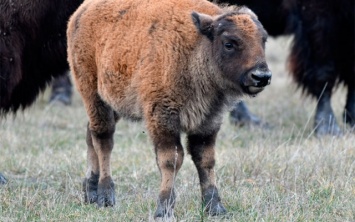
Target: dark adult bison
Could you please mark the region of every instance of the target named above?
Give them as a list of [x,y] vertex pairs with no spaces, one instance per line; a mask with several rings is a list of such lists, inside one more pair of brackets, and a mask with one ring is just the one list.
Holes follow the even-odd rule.
[[[342,133],[335,118],[331,105],[331,96],[334,89],[339,83],[343,83],[348,89],[346,103],[343,115],[344,121],[351,127],[355,127],[355,96],[354,51],[354,1],[344,0],[266,0],[262,1],[256,0],[220,0],[219,2],[242,5],[246,5],[254,11],[265,28],[271,36],[277,36],[285,34],[293,34],[294,38],[289,59],[289,68],[296,82],[304,92],[318,100],[314,126],[318,136],[326,134],[338,135]],[[232,114],[237,120],[242,118],[247,119],[249,114],[244,104],[239,104]]]
[[184,152],[180,139],[181,132],[187,133],[187,147],[198,171],[203,202],[209,214],[214,215],[225,213],[215,182],[214,166],[215,162],[214,144],[222,121],[222,112],[242,95],[256,95],[270,82],[271,74],[265,61],[264,46],[267,36],[261,24],[249,9],[232,7],[222,8],[205,0],[152,0],[148,1],[130,0],[91,0],[83,3],[71,18],[68,27],[68,56],[71,69],[77,88],[83,99],[89,119],[87,131],[88,161],[87,173],[84,182],[85,200],[92,203],[96,202],[100,206],[115,205],[115,193],[113,181],[111,177],[110,160],[116,121],[120,118],[139,120],[144,119],[155,149],[157,164],[161,174],[161,181],[156,218],[172,217],[175,202],[174,179],[183,162]]
[[331,97],[334,87],[340,83],[344,83],[348,90],[345,108],[343,113],[344,121],[352,127],[355,127],[355,80],[354,47],[354,1],[342,0],[320,1],[310,0],[296,1],[284,1],[284,7],[290,14],[288,22],[288,28],[294,35],[294,42],[291,50],[290,61],[290,70],[296,81],[303,90],[319,100],[317,107],[314,126],[318,135],[329,134],[342,134],[334,115],[331,105]]
[[[52,79],[65,73],[69,68],[67,63],[66,40],[66,28],[69,17],[82,2],[84,0],[44,0],[40,1],[26,0],[0,0],[0,118],[11,112],[14,113],[19,110],[24,109],[33,103],[38,95]],[[5,182],[5,178],[0,175],[0,183]]]
[[3,115],[9,112],[15,112],[20,109],[24,109],[33,103],[40,91],[44,89],[49,82],[55,77],[61,75],[68,70],[66,47],[66,29],[68,18],[77,8],[83,0],[58,0],[54,1],[50,0],[41,1],[23,0],[16,0],[10,1],[4,0],[0,0],[0,114]]

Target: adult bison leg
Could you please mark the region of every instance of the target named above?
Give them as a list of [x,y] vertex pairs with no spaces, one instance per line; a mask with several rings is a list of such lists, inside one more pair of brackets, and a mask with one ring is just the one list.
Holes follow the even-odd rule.
[[236,104],[235,105],[230,113],[230,120],[232,124],[243,126],[246,125],[264,126],[266,127],[267,125],[262,123],[261,119],[257,116],[250,112],[248,108],[245,103],[246,102],[241,101]]
[[71,104],[72,94],[72,84],[68,72],[67,72],[62,75],[57,77],[53,80],[52,85],[51,93],[49,101],[50,103],[55,102],[59,102],[65,105],[69,105]]
[[343,133],[342,132],[338,125],[334,114],[331,105],[331,89],[326,90],[320,97],[317,105],[315,117],[315,131],[317,136],[322,136],[327,134],[334,135],[340,135]]
[[202,200],[205,206],[206,211],[211,215],[215,216],[226,213],[226,210],[221,201],[215,181],[215,174],[214,170],[215,162],[215,153],[214,148],[217,132],[209,135],[196,134],[192,135],[188,135],[188,148],[198,172],[202,194]]
[[174,186],[175,178],[183,162],[184,152],[182,146],[180,142],[180,137],[179,133],[174,133],[167,129],[162,129],[161,125],[160,128],[156,128],[151,131],[153,141],[155,148],[156,156],[156,160],[161,176],[160,193],[159,191],[158,204],[157,209],[154,216],[155,218],[168,219],[174,216],[175,195]]
[[92,104],[85,104],[88,108],[89,122],[87,132],[87,142],[88,148],[87,155],[88,167],[86,177],[83,184],[83,188],[85,193],[85,200],[88,202],[96,202],[99,207],[106,206],[113,206],[115,203],[115,193],[114,184],[111,175],[110,162],[111,152],[113,148],[113,136],[115,129],[115,124],[118,119],[113,110],[96,95],[90,102]]
[[347,100],[344,112],[344,122],[345,122],[351,126],[353,128],[355,128],[355,86],[349,86],[348,89]]

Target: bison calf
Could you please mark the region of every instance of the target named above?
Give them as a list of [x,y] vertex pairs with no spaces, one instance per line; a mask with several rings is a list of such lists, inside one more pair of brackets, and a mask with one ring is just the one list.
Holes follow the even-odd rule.
[[135,120],[144,119],[155,150],[157,164],[161,174],[160,192],[155,218],[172,217],[175,200],[174,179],[182,164],[184,153],[180,138],[182,132],[187,133],[187,148],[192,157],[198,171],[202,193],[202,199],[208,213],[214,215],[225,213],[225,209],[221,202],[216,186],[214,169],[215,161],[214,145],[222,120],[223,111],[243,95],[254,95],[262,91],[270,82],[271,74],[265,61],[264,51],[267,34],[255,15],[247,8],[227,7],[223,8],[204,0],[153,0],[149,1],[125,0],[91,0],[83,3],[70,19],[67,32],[69,62],[76,86],[82,97],[89,119],[87,131],[88,163],[86,178],[84,182],[85,200],[91,203],[97,202],[98,206],[110,206],[115,204],[115,191],[110,168],[110,158],[113,147],[113,134],[115,130],[115,124],[121,117]]

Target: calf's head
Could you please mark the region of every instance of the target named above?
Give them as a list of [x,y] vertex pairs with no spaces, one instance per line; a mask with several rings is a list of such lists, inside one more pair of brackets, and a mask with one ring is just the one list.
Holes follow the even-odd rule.
[[236,90],[241,91],[247,94],[254,95],[262,91],[266,85],[270,84],[271,78],[271,71],[269,70],[265,60],[265,43],[267,39],[267,33],[253,12],[246,7],[242,7],[226,12],[222,15],[215,17],[195,12],[191,13],[195,25],[200,33],[206,36],[209,42],[209,46],[207,50],[211,50],[212,58],[216,65],[223,75],[223,77],[232,83]]

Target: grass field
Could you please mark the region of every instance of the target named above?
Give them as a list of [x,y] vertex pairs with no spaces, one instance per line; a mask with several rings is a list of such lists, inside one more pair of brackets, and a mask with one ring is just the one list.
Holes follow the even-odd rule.
[[[217,161],[216,165],[217,181],[223,202],[230,213],[224,217],[206,217],[201,206],[198,175],[188,154],[176,180],[177,199],[175,214],[178,221],[327,221],[355,221],[355,133],[350,131],[344,124],[340,124],[345,132],[343,137],[326,137],[318,140],[313,134],[313,117],[316,101],[303,97],[296,89],[285,69],[285,60],[290,39],[283,38],[275,40],[270,39],[267,46],[267,58],[274,75],[271,85],[256,98],[246,99],[250,109],[273,126],[267,130],[247,127],[241,128],[232,125],[229,121],[227,113],[216,144]],[[116,206],[104,209],[98,209],[93,205],[84,205],[81,190],[81,183],[86,167],[86,148],[85,139],[87,118],[79,96],[75,94],[72,106],[67,107],[47,104],[48,92],[45,92],[33,107],[17,115],[15,119],[10,116],[0,122],[0,170],[9,180],[6,185],[0,185],[0,221],[151,221],[155,210],[160,178],[152,146],[142,123],[130,123],[123,120],[117,124],[115,136],[115,146],[112,157],[113,178],[116,185]],[[333,107],[339,121],[344,107],[346,90],[339,88],[333,98]]]

